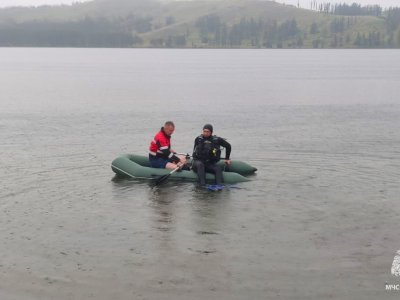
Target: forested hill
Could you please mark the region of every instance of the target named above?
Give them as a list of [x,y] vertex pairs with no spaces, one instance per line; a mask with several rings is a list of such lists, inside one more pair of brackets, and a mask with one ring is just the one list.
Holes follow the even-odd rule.
[[194,1],[154,0],[96,0],[70,6],[44,6],[36,8],[14,8],[0,9],[0,46],[81,47],[153,47],[176,48],[400,48],[400,8],[383,9],[378,6],[345,5],[331,5],[324,0],[322,5],[317,0],[309,1],[314,5],[308,10],[264,0],[198,0]]

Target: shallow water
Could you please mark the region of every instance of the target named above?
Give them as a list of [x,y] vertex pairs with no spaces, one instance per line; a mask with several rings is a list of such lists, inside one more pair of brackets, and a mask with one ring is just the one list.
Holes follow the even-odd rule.
[[[385,291],[385,283],[400,283],[390,272],[392,261],[400,246],[398,233],[400,156],[399,51],[375,50],[293,50],[143,50],[95,49],[0,49],[0,79],[3,87],[0,102],[1,173],[0,208],[0,237],[3,242],[0,266],[0,295],[2,299],[353,299],[383,299],[398,298],[398,291]],[[216,134],[226,138],[233,146],[232,158],[247,161],[259,169],[252,181],[218,192],[205,191],[192,183],[170,182],[155,188],[146,181],[117,179],[110,168],[111,161],[121,153],[145,153],[150,140],[164,121],[173,119],[177,126],[173,139],[173,148],[179,152],[190,152],[195,138],[204,123],[213,123]]]

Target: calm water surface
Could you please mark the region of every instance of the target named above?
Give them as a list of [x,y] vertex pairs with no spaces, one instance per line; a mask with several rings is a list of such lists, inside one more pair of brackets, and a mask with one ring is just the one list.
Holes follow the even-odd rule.
[[[393,258],[400,247],[399,225],[400,125],[400,52],[395,50],[212,50],[26,49],[0,49],[0,130],[1,148],[0,232],[2,258],[0,262],[0,299],[330,299],[397,299],[400,293],[385,291],[385,283],[398,284],[400,280],[390,274]],[[148,143],[164,121],[172,119],[176,124],[172,147],[179,152],[189,152],[204,123],[213,123],[216,134],[225,137],[233,146],[232,157],[255,165],[259,170],[252,181],[218,193],[206,192],[192,183],[171,182],[153,189],[148,182],[116,179],[110,168],[111,161],[121,153],[146,153]]]

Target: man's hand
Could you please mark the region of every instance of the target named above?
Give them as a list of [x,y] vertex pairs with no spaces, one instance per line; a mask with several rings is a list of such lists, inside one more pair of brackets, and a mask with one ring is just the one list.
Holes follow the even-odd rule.
[[185,156],[181,155],[177,155],[181,163],[184,164],[186,163],[186,159]]
[[226,160],[223,162],[227,165],[230,165],[231,164],[231,160],[229,159],[227,160]]

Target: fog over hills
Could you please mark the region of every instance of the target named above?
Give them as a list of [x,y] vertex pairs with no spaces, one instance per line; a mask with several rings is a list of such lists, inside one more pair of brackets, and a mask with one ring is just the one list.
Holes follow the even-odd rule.
[[93,0],[1,0],[0,3],[0,7],[26,6],[27,7],[31,6],[52,5],[63,5],[61,4],[69,5],[74,3],[91,1]]
[[[325,3],[340,4],[344,3],[350,5],[354,3],[360,4],[364,6],[371,5],[378,5],[385,8],[400,6],[400,2],[397,0],[331,0],[333,1],[325,0],[317,0],[318,3]],[[299,6],[298,5],[303,8],[310,8],[311,4],[315,0],[272,0],[276,2],[289,5]]]
[[174,48],[400,48],[400,8],[387,8],[380,6],[364,6],[360,4],[333,4],[333,2],[319,1],[308,2],[311,7],[305,8],[282,4],[276,1],[254,0],[209,0],[199,1],[145,0],[95,0],[68,5],[58,6],[23,7],[0,9],[0,46],[81,47],[151,47]]

